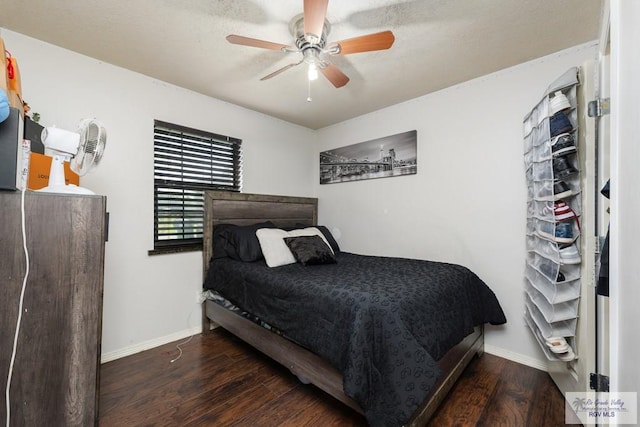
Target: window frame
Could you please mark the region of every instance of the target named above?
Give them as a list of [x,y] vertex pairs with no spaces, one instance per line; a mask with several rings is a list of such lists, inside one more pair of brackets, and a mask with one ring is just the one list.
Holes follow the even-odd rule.
[[[222,190],[240,192],[242,185],[242,143],[241,139],[192,128],[159,120],[154,120],[154,147],[153,151],[154,187],[154,223],[153,227],[154,249],[149,251],[149,255],[202,250],[202,242],[204,207],[203,192],[207,190]],[[160,224],[171,224],[163,228]]]

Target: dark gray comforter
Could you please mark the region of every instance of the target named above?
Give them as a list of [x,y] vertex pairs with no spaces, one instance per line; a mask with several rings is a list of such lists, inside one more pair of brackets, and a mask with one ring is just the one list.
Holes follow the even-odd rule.
[[369,423],[374,426],[399,426],[406,422],[425,398],[440,374],[436,361],[472,331],[474,326],[486,323],[501,324],[507,321],[494,294],[483,281],[465,267],[445,263],[397,258],[365,256],[341,252],[337,254],[337,264],[310,266],[295,264],[274,268],[267,267],[264,261],[245,263],[226,258],[212,261],[204,287],[215,290],[240,307],[279,329],[287,336],[326,359],[344,374],[344,392],[360,404]]

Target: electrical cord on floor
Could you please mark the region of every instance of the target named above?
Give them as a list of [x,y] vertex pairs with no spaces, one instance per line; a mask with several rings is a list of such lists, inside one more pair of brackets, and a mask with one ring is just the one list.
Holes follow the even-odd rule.
[[26,265],[19,302],[18,313],[12,351],[9,368],[6,385],[5,395],[6,403],[6,427],[10,427],[10,391],[12,375],[17,350],[17,346],[22,316],[24,298],[28,276],[29,276],[29,255],[27,246],[25,218],[25,189],[23,189],[21,196],[21,224],[23,244],[23,249],[25,256]]
[[[194,335],[195,334],[192,334],[185,340],[176,345],[176,349],[177,348],[179,352],[178,356],[171,360],[170,359],[170,363],[173,363],[178,360],[182,357],[183,351],[181,347],[185,345],[191,341]],[[189,314],[187,320],[187,328],[190,329],[190,319],[193,312],[193,308],[192,310]]]
[[170,361],[170,363],[174,363],[176,361],[180,359],[183,353],[181,346],[185,345],[191,341],[193,337],[193,335],[191,335],[184,341],[176,345],[176,347],[179,351],[179,352],[178,356]]

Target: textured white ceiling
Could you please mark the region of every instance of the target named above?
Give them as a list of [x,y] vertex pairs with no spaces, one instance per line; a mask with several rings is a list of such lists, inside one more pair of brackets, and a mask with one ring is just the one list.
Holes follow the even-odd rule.
[[332,62],[352,79],[344,88],[336,89],[322,76],[311,84],[312,102],[306,102],[308,86],[305,67],[299,65],[265,82],[258,79],[298,59],[299,55],[229,44],[224,38],[230,33],[286,44],[294,44],[287,25],[291,19],[302,12],[303,0],[0,0],[0,26],[182,87],[314,129],[339,122],[582,43],[597,39],[602,0],[335,0],[329,2],[327,17],[332,27],[329,42],[387,30],[393,31],[397,40],[389,50],[332,57]]

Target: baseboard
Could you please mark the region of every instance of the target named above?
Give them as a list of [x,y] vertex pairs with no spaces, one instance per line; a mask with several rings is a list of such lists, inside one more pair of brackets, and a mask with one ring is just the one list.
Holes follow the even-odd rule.
[[504,349],[500,347],[490,345],[485,342],[484,349],[485,352],[490,354],[510,360],[530,367],[542,370],[548,373],[548,368],[546,362]]
[[168,335],[123,348],[118,350],[101,354],[101,363],[105,363],[134,354],[169,343],[183,339],[196,334],[200,334],[202,331],[202,326],[197,326],[184,330]]

